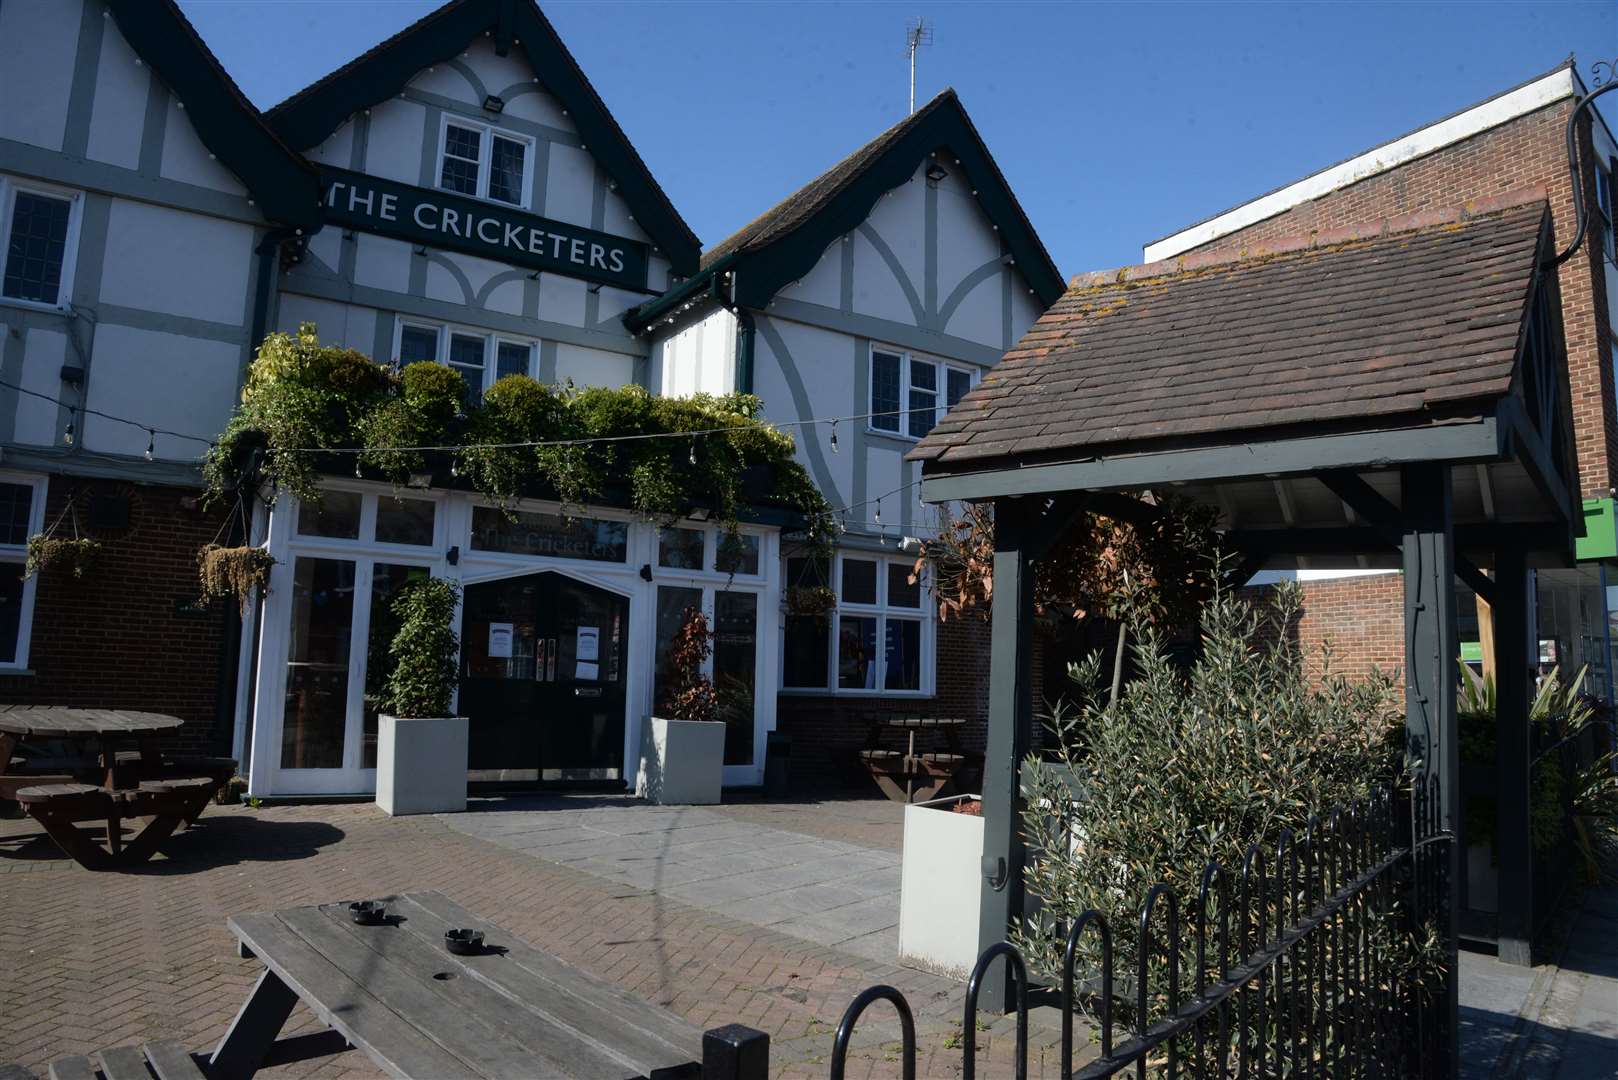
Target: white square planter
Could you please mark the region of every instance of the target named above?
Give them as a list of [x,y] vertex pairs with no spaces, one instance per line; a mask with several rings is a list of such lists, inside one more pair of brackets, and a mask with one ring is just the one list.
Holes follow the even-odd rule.
[[468,758],[468,718],[402,719],[384,715],[379,718],[376,788],[376,803],[390,815],[464,811],[467,802]]
[[977,959],[982,876],[981,862],[985,824],[981,816],[956,813],[949,808],[960,802],[980,798],[975,795],[961,795],[905,806],[899,923],[899,963],[964,981]]
[[681,721],[649,716],[642,724],[640,757],[635,794],[657,804],[715,804],[720,801],[726,724],[715,721]]

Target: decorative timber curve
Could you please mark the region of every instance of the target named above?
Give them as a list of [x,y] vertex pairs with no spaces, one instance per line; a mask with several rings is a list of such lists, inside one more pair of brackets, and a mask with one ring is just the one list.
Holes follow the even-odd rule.
[[[1442,989],[1426,988],[1371,944],[1376,920],[1391,919],[1398,933],[1415,935],[1442,900],[1445,859],[1439,848],[1454,838],[1439,826],[1442,802],[1436,775],[1415,778],[1408,799],[1389,791],[1311,819],[1301,841],[1287,830],[1278,837],[1273,873],[1256,843],[1245,854],[1233,906],[1228,872],[1215,862],[1206,866],[1191,908],[1195,975],[1190,995],[1181,998],[1181,919],[1173,890],[1162,882],[1147,893],[1138,920],[1132,1037],[1114,1045],[1114,931],[1104,913],[1088,909],[1067,929],[1059,994],[1040,993],[1062,1009],[1060,1076],[1093,1080],[1151,1067],[1169,1077],[1248,1075],[1315,1075],[1325,1077],[1425,1077],[1454,1075],[1454,1063],[1443,1054]],[[969,980],[962,1023],[962,1077],[976,1078],[977,989],[994,960],[1004,957],[1016,983],[1017,1041],[1012,1065],[1019,1080],[1027,1074],[1027,970],[1019,949],[1002,941],[982,953]],[[829,1076],[841,1080],[854,1027],[868,1006],[880,999],[894,1003],[903,1022],[902,1067],[905,1078],[915,1077],[915,1032],[907,1000],[890,986],[875,986],[855,998],[837,1027]],[[1081,996],[1096,1009],[1100,1056],[1075,1071],[1073,1011]],[[1087,934],[1099,945],[1098,975],[1079,988],[1075,970]],[[1164,1001],[1163,1015],[1152,1021],[1149,1005]],[[1166,969],[1153,979],[1154,962]]]
[[272,128],[295,149],[306,150],[317,145],[357,112],[397,95],[418,72],[435,64],[452,62],[479,36],[490,36],[498,54],[505,55],[515,46],[524,52],[533,71],[543,74],[544,86],[563,104],[591,154],[616,183],[635,220],[679,276],[697,273],[701,242],[679,214],[534,0],[459,0],[437,10],[273,108],[266,114]]

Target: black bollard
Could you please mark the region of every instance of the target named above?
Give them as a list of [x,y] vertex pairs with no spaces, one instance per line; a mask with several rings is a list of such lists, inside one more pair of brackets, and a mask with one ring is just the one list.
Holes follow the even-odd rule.
[[703,1036],[702,1080],[767,1080],[769,1068],[769,1037],[767,1033],[739,1024],[731,1024],[706,1031]]

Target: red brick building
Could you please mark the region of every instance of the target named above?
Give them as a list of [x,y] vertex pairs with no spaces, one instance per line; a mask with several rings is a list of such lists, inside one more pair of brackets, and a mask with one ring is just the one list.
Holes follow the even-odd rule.
[[[1542,187],[1551,205],[1559,247],[1569,244],[1577,224],[1565,146],[1568,117],[1587,88],[1570,61],[1519,86],[1144,246],[1147,261],[1168,260],[1188,253],[1233,252],[1277,238],[1294,237],[1407,213],[1451,207],[1516,189]],[[1591,690],[1611,694],[1608,583],[1618,583],[1607,563],[1617,554],[1612,535],[1614,482],[1618,475],[1618,417],[1614,381],[1618,358],[1613,319],[1618,306],[1613,180],[1618,167],[1618,142],[1602,119],[1586,109],[1577,133],[1584,196],[1589,208],[1588,236],[1579,252],[1559,268],[1580,480],[1587,524],[1578,568],[1539,572],[1537,590],[1542,658],[1591,668]],[[1350,673],[1399,664],[1400,589],[1396,578],[1351,577],[1301,570],[1307,604],[1300,631],[1305,643],[1333,642],[1338,670]],[[1462,591],[1462,641],[1477,638],[1470,594]]]

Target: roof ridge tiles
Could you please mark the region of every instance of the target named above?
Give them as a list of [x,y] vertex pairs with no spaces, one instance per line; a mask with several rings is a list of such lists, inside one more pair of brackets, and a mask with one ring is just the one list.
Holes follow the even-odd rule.
[[1544,185],[1530,185],[1448,207],[1414,211],[1361,223],[1277,238],[1234,249],[1209,252],[1194,252],[1169,259],[1077,274],[1069,281],[1070,292],[1135,282],[1242,264],[1254,264],[1279,256],[1455,225],[1548,201]]

